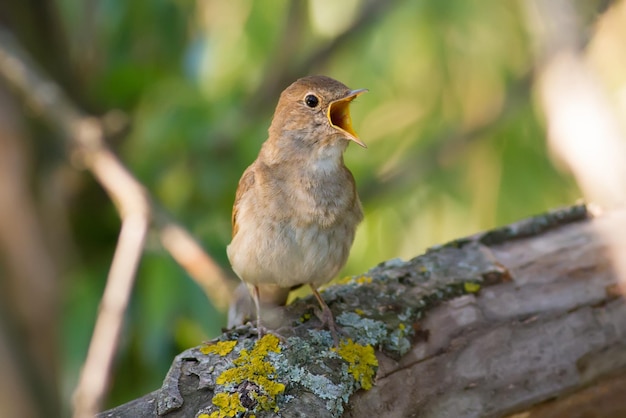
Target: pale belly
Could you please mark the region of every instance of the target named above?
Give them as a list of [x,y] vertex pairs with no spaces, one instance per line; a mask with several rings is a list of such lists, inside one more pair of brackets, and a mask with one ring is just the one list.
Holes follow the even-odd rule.
[[286,224],[265,222],[247,230],[240,230],[227,249],[228,256],[235,272],[245,282],[256,285],[263,284],[273,284],[283,287],[290,287],[301,284],[310,284],[317,287],[331,280],[345,264],[353,241],[356,222],[336,224],[329,228],[323,228],[319,225],[315,224],[300,228]]

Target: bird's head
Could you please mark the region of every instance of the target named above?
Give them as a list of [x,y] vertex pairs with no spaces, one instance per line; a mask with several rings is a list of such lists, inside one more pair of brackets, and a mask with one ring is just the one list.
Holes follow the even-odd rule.
[[367,89],[352,90],[340,82],[325,76],[309,76],[297,80],[284,90],[280,97],[270,129],[270,138],[280,142],[287,141],[296,141],[303,144],[305,149],[316,145],[323,146],[339,146],[344,150],[349,140],[363,147],[367,147],[359,138],[353,128],[350,113],[350,103],[359,95],[367,91]]

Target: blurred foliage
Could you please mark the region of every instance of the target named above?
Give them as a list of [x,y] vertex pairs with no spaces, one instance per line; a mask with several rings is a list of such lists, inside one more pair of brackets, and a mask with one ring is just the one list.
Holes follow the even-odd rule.
[[[320,0],[298,1],[202,0],[102,1],[59,0],[53,4],[69,62],[54,76],[82,107],[101,115],[112,115],[131,124],[111,139],[112,145],[157,201],[187,227],[219,263],[229,269],[224,247],[230,242],[230,212],[238,179],[263,142],[279,92],[295,78],[309,74],[327,74],[353,87],[370,89],[352,105],[353,125],[369,148],[349,147],[345,161],[355,175],[366,215],[343,275],[357,274],[388,258],[411,258],[432,245],[574,202],[580,195],[573,181],[555,168],[545,148],[545,130],[531,90],[535,68],[520,3],[496,1]],[[140,268],[110,394],[109,407],[127,401],[158,388],[175,354],[219,333],[226,314],[214,311],[200,290],[151,238]],[[71,183],[70,210],[72,252],[64,281],[62,361],[64,402],[69,403],[85,353],[119,229],[115,208],[98,185],[85,174]],[[67,167],[68,160],[51,151],[47,163]],[[65,67],[70,74],[57,75]]]

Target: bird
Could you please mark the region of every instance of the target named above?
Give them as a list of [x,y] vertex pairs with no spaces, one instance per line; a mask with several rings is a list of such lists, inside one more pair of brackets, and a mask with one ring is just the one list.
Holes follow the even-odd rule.
[[287,87],[280,95],[268,132],[268,137],[262,145],[257,158],[244,172],[238,184],[232,214],[232,241],[227,247],[227,254],[234,272],[247,286],[255,305],[257,334],[259,338],[266,332],[262,320],[262,305],[284,305],[291,289],[304,285],[310,287],[321,308],[320,321],[329,329],[336,346],[338,341],[336,325],[331,311],[318,291],[319,287],[333,279],[345,264],[354,240],[356,228],[363,218],[363,211],[357,192],[354,177],[345,164],[343,154],[351,141],[367,149],[352,127],[350,103],[368,89],[352,90],[342,83],[327,76],[316,75],[300,78]]

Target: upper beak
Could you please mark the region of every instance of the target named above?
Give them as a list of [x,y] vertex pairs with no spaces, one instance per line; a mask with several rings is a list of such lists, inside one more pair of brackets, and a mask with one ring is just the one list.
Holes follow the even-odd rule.
[[350,103],[359,95],[368,91],[367,89],[358,89],[351,91],[344,97],[330,103],[328,110],[328,118],[332,126],[344,132],[348,138],[364,148],[368,148],[358,137],[352,126],[352,123],[349,108]]

